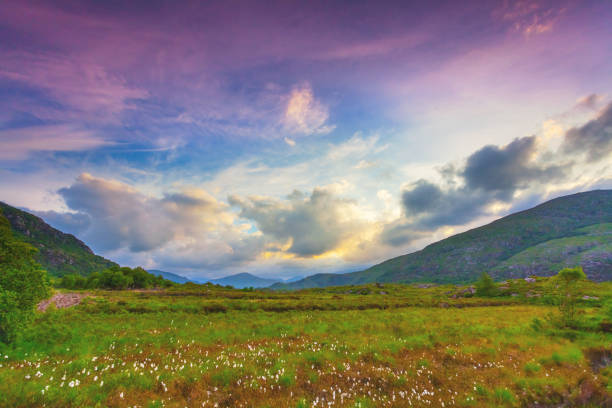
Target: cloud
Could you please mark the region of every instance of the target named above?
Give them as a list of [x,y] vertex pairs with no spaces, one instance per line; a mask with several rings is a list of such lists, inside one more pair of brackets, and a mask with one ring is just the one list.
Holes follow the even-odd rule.
[[343,44],[339,47],[321,52],[320,54],[315,54],[312,58],[325,60],[348,59],[357,59],[380,56],[394,52],[402,51],[413,48],[424,43],[427,39],[427,35],[423,33],[414,33],[414,34],[395,36],[388,36],[380,39],[370,40],[366,40],[348,44]]
[[64,125],[49,125],[47,126],[35,126],[22,128],[3,130],[0,131],[0,141],[2,145],[2,149],[0,149],[0,159],[9,160],[19,160],[24,159],[34,152],[47,151],[79,151],[90,150],[114,144],[98,136],[92,131],[79,129],[72,126]]
[[34,112],[38,117],[73,119],[82,119],[84,115],[91,120],[108,119],[110,115],[114,115],[128,108],[130,100],[148,97],[149,92],[129,86],[122,77],[110,73],[102,66],[82,58],[71,58],[64,55],[44,53],[32,53],[12,51],[0,53],[3,64],[0,70],[0,78],[5,80],[14,81],[44,92],[55,102],[71,109],[70,111],[39,106],[22,107],[25,111]]
[[591,120],[582,126],[572,128],[566,132],[562,148],[565,153],[575,154],[576,153],[586,153],[589,160],[598,161],[608,157],[612,151],[612,101],[600,112],[596,118]]
[[140,193],[128,185],[115,181],[97,178],[85,173],[80,175],[72,186],[60,189],[59,193],[63,198],[70,209],[88,215],[91,219],[91,226],[84,234],[84,238],[96,248],[103,251],[114,250],[126,246],[132,251],[136,252],[150,250],[161,246],[173,238],[171,221],[164,213],[158,202]]
[[88,229],[91,223],[91,219],[87,214],[81,213],[65,213],[54,211],[35,211],[29,210],[29,211],[42,218],[49,224],[60,231],[75,235],[79,235]]
[[[441,167],[441,174],[448,187],[444,188],[440,185],[422,179],[412,184],[402,192],[401,200],[406,218],[410,220],[415,230],[431,230],[443,226],[454,226],[466,224],[479,217],[491,214],[490,205],[501,202],[510,202],[517,191],[538,185],[543,185],[550,181],[559,179],[566,175],[566,169],[560,165],[547,165],[538,161],[538,149],[536,136],[517,138],[505,146],[488,145],[476,151],[469,156],[463,169],[449,165]],[[393,230],[387,230],[387,240],[393,239]],[[399,231],[409,229],[406,224]]]
[[415,225],[404,219],[399,219],[385,225],[379,237],[382,244],[394,247],[399,247],[404,246],[424,237],[428,235],[428,232],[418,231],[415,227]]
[[505,1],[502,6],[494,11],[493,16],[503,21],[510,23],[512,30],[519,32],[526,36],[531,36],[545,33],[551,31],[566,11],[566,8],[562,6],[562,2],[555,3],[552,8],[547,6],[546,1],[525,0],[509,1]]
[[336,126],[327,124],[329,117],[328,108],[315,98],[312,88],[308,83],[292,89],[286,107],[283,120],[286,130],[295,134],[323,134],[331,132]]
[[[201,260],[210,257],[204,264],[210,264],[217,261],[218,255],[233,251],[232,244],[239,242],[241,238],[240,229],[234,225],[235,216],[227,211],[227,205],[218,201],[205,191],[198,189],[190,189],[175,193],[163,195],[162,199],[146,195],[126,184],[117,181],[97,178],[84,172],[71,186],[58,190],[67,206],[81,217],[88,217],[90,221],[89,225],[81,230],[81,236],[96,249],[103,251],[112,251],[126,248],[132,252],[144,252],[162,249],[170,244],[175,249],[184,254],[189,248],[199,248],[192,255]],[[57,215],[53,214],[53,219],[57,219]],[[222,245],[225,249],[220,251]]]
[[229,200],[231,204],[241,209],[240,216],[254,221],[259,229],[264,235],[273,237],[287,247],[286,252],[302,257],[309,257],[322,254],[338,248],[342,242],[358,232],[363,225],[359,221],[358,210],[354,201],[337,197],[333,192],[322,188],[315,188],[310,195],[296,190],[283,201],[267,197],[252,196],[245,199],[237,196],[231,196]]
[[507,145],[502,147],[491,145],[486,146],[473,153],[467,160],[466,166],[462,173],[466,186],[470,190],[480,190],[495,193],[498,198],[508,200],[518,188],[524,188],[534,181],[545,182],[564,176],[564,167],[555,165],[544,166],[534,161],[538,152],[536,136],[517,138]]
[[377,146],[380,137],[376,135],[368,137],[364,137],[358,131],[348,140],[333,146],[328,150],[327,158],[333,160],[339,160],[348,159],[353,160],[364,157],[370,154],[374,154],[379,153],[387,148],[389,145]]
[[[494,200],[494,196],[485,193],[481,190],[471,190],[465,187],[461,188],[451,188],[445,191],[437,185],[425,180],[419,180],[402,192],[402,202],[406,217],[410,219],[414,228],[418,230],[431,230],[441,226],[450,225],[462,225],[484,214],[484,207]],[[407,229],[407,225],[402,228]]]
[[605,100],[604,95],[594,93],[585,96],[578,99],[574,108],[575,109],[588,109],[590,110],[598,108]]

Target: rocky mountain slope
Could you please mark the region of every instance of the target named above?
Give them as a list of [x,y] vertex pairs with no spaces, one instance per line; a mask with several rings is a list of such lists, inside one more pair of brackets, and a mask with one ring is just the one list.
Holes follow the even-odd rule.
[[39,217],[0,202],[0,212],[8,219],[13,231],[18,238],[33,245],[38,249],[37,260],[50,275],[57,276],[63,276],[69,274],[79,274],[85,276],[97,271],[101,271],[117,264],[113,262],[95,254],[88,246],[71,234],[64,233],[50,226]]

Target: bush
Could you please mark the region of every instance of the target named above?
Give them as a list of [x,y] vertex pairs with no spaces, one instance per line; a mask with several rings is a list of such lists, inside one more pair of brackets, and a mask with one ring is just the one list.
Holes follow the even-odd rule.
[[476,289],[476,295],[482,297],[491,297],[497,295],[497,288],[494,281],[488,273],[483,272],[481,276],[475,285]]

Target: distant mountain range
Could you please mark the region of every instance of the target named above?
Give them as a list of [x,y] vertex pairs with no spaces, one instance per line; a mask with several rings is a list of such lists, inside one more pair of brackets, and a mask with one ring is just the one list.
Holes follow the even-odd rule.
[[50,226],[39,217],[0,202],[0,212],[8,219],[14,233],[18,238],[35,246],[39,251],[36,257],[38,262],[53,276],[61,276],[69,274],[79,274],[85,276],[97,271],[101,271],[117,264],[94,253],[88,246],[71,234],[64,233]]
[[267,287],[275,283],[282,282],[276,279],[271,279],[261,278],[256,276],[249,273],[240,273],[233,275],[227,276],[222,278],[209,280],[208,282],[225,286],[229,285],[238,288],[252,287],[255,288],[262,288]]
[[146,271],[156,276],[160,275],[165,279],[169,280],[173,282],[182,284],[185,283],[189,282],[193,282],[193,281],[185,277],[169,272],[159,270],[151,269],[150,269]]
[[294,289],[375,282],[407,282],[467,283],[475,281],[482,272],[486,271],[499,280],[533,275],[550,276],[563,267],[581,265],[590,279],[598,281],[612,280],[612,190],[597,190],[560,197],[527,210],[504,217],[487,225],[458,234],[432,244],[419,251],[391,259],[363,271],[343,274],[316,274],[294,283],[273,285],[272,289]]
[[204,283],[208,282],[224,286],[232,286],[235,288],[244,288],[248,287],[259,288],[264,288],[277,283],[290,283],[304,278],[300,276],[294,277],[286,280],[262,278],[249,273],[241,273],[217,279],[205,280],[200,279],[196,280],[187,278],[176,274],[159,270],[150,270],[147,272],[157,275],[161,275],[166,279],[170,280],[177,283],[195,282],[196,283]]

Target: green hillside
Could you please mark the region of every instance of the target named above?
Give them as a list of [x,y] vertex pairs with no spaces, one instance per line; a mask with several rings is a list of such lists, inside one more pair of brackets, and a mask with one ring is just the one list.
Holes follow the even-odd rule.
[[319,274],[291,284],[274,285],[279,289],[295,289],[335,285],[358,284],[372,282],[417,282],[460,283],[473,282],[484,270],[490,273],[497,279],[515,278],[533,275],[545,276],[555,273],[562,265],[582,265],[588,276],[597,281],[612,280],[612,236],[610,226],[612,222],[612,190],[597,190],[557,198],[530,209],[507,216],[484,226],[461,233],[432,244],[419,251],[391,259],[363,271],[345,274]]
[[15,235],[20,239],[33,245],[38,249],[37,260],[51,276],[62,276],[72,274],[87,276],[94,272],[103,270],[117,264],[93,253],[89,247],[72,235],[64,233],[48,225],[40,218],[31,214],[0,202],[0,213],[7,218]]

